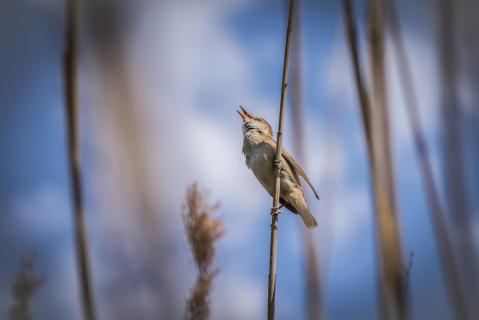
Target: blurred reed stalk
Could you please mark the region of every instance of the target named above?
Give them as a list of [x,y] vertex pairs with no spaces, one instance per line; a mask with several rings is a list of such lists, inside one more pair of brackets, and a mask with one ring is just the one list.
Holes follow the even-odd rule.
[[277,143],[274,169],[275,185],[273,201],[273,207],[271,212],[272,218],[271,226],[270,243],[268,291],[268,320],[273,320],[275,317],[275,304],[276,282],[276,265],[277,251],[278,221],[280,193],[280,164],[282,145],[282,134],[284,123],[284,119],[286,99],[289,60],[291,31],[293,26],[294,8],[295,0],[289,0],[289,7],[284,56],[281,89],[281,94],[279,116],[277,138],[276,144]]
[[[304,166],[305,162],[304,133],[304,113],[302,75],[302,54],[301,23],[302,1],[298,1],[296,6],[292,44],[293,44],[291,63],[291,73],[292,83],[291,87],[292,113],[292,129],[295,153],[300,163]],[[317,320],[321,319],[321,279],[316,246],[314,240],[312,233],[308,232],[302,225],[300,227],[303,239],[305,276],[305,292],[306,300],[307,318],[311,320]]]
[[432,223],[443,275],[446,285],[452,309],[456,319],[467,319],[466,301],[460,277],[446,220],[446,213],[440,199],[438,189],[434,180],[432,166],[424,136],[424,131],[421,125],[418,98],[413,83],[412,71],[407,54],[395,5],[393,0],[388,0],[389,25],[395,48],[394,53],[397,60],[401,86],[405,100],[406,113],[411,126],[414,145],[416,150],[418,160],[429,208],[430,218]]
[[[468,189],[468,183],[465,171],[467,167],[467,163],[464,158],[465,153],[464,130],[465,124],[464,113],[459,96],[459,72],[456,28],[457,24],[457,2],[446,0],[440,0],[439,5],[439,17],[438,21],[439,49],[440,90],[441,94],[440,100],[442,135],[442,163],[445,189],[447,197],[447,202],[452,222],[455,245],[467,291],[466,296],[478,297],[478,273],[477,252],[474,239],[474,230],[475,226],[473,213],[469,202]],[[471,305],[477,309],[475,299],[471,299]]]
[[350,0],[343,0],[343,9],[346,26],[346,33],[362,115],[372,176],[376,207],[376,214],[380,263],[380,273],[379,277],[381,309],[384,319],[404,319],[408,317],[406,298],[404,294],[405,290],[401,250],[400,235],[395,206],[395,197],[389,136],[386,83],[384,60],[384,46],[382,13],[383,9],[380,0],[370,0],[369,5],[369,31],[372,83],[372,99],[369,98],[363,77],[360,61],[353,7]]
[[134,99],[137,92],[132,88],[131,77],[126,54],[128,34],[126,28],[132,24],[130,15],[137,13],[128,5],[129,1],[105,0],[100,1],[92,0],[87,0],[86,7],[88,14],[87,26],[88,36],[99,64],[96,68],[100,70],[101,77],[101,94],[104,99],[103,107],[106,111],[105,117],[112,121],[115,131],[114,133],[122,143],[122,148],[126,150],[120,155],[128,168],[125,172],[131,173],[133,184],[133,192],[139,207],[135,213],[135,218],[139,220],[142,235],[146,246],[151,246],[151,252],[146,252],[153,257],[158,255],[157,246],[159,231],[156,214],[155,202],[158,198],[155,190],[155,196],[151,196],[151,190],[155,189],[151,180],[151,175],[148,171],[149,167],[147,150],[149,146],[147,142],[145,131],[149,123],[145,123],[148,119],[141,114],[142,109]]
[[[108,262],[115,264],[127,258],[130,265],[122,265],[117,271],[117,278],[107,284],[114,293],[107,298],[114,318],[150,317],[152,313],[159,314],[166,319],[172,319],[183,313],[183,303],[175,290],[176,280],[171,275],[174,271],[175,260],[171,258],[171,249],[173,236],[168,227],[170,215],[163,211],[167,184],[155,175],[164,173],[165,165],[161,159],[154,158],[162,146],[157,139],[149,139],[159,133],[154,130],[158,127],[158,120],[151,114],[162,103],[156,100],[151,110],[143,86],[138,84],[138,71],[136,61],[131,61],[131,49],[135,42],[135,27],[141,14],[151,3],[147,1],[107,0],[85,0],[86,41],[91,48],[89,52],[94,59],[99,81],[97,88],[99,103],[93,111],[92,121],[100,121],[95,129],[99,131],[96,139],[101,148],[100,153],[114,163],[102,178],[108,183],[121,183],[121,186],[115,186],[108,198],[102,197],[100,201],[108,206],[106,210],[117,206],[119,194],[124,195],[119,202],[125,206],[123,217],[132,221],[119,237],[128,236],[128,241],[134,245],[120,249],[122,258],[116,257]],[[128,304],[120,303],[132,293],[140,293],[146,290],[159,299],[149,308],[145,308],[140,300]],[[150,38],[151,43],[158,40]]]
[[84,315],[85,319],[91,320],[95,320],[95,311],[91,277],[85,221],[82,188],[81,160],[79,148],[79,127],[78,123],[79,119],[78,104],[78,77],[77,70],[78,66],[77,49],[77,23],[78,7],[77,0],[68,0],[66,8],[66,49],[64,59],[66,110],[68,141],[68,151],[71,180],[71,188],[74,211],[74,225],[79,276]]
[[14,301],[9,310],[9,320],[30,320],[33,318],[30,310],[30,302],[36,292],[37,292],[38,288],[42,286],[45,279],[34,274],[34,269],[36,258],[35,253],[31,252],[26,254],[21,258],[20,267],[11,286],[11,291]]
[[377,199],[377,217],[381,260],[382,268],[381,272],[383,289],[382,291],[385,309],[383,311],[386,319],[403,319],[408,318],[407,302],[404,292],[404,286],[402,270],[402,258],[400,234],[396,204],[395,194],[392,152],[390,142],[390,132],[389,113],[387,101],[387,82],[385,60],[384,19],[384,6],[382,0],[369,0],[368,4],[369,14],[369,49],[372,80],[372,85],[370,105],[372,154],[374,168],[373,171],[377,171],[375,181],[376,190],[379,191]]
[[186,196],[186,201],[183,214],[183,221],[187,238],[191,249],[198,272],[198,277],[189,297],[186,302],[186,307],[184,317],[185,320],[206,320],[210,318],[210,302],[209,297],[212,287],[214,278],[217,274],[219,270],[214,266],[216,251],[215,245],[224,233],[224,229],[222,221],[212,217],[212,213],[217,210],[218,205],[212,205],[207,202],[205,195],[200,192],[196,183],[187,189]]

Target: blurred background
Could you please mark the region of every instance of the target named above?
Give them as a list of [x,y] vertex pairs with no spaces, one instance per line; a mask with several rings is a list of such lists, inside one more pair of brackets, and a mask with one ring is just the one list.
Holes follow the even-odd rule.
[[[218,243],[216,264],[220,271],[215,278],[210,301],[212,319],[263,319],[266,314],[271,199],[245,165],[242,147],[241,119],[235,111],[241,104],[251,113],[265,117],[277,129],[287,10],[287,2],[247,0],[170,1],[82,0],[77,11],[79,132],[85,214],[91,280],[98,319],[181,319],[185,302],[197,275],[183,226],[182,211],[187,187],[195,181],[213,203],[221,203],[216,215],[224,222],[225,234]],[[380,308],[378,241],[372,178],[341,1],[299,1],[293,38],[289,96],[284,135],[286,148],[299,159],[322,196],[320,202],[306,192],[320,227],[308,231],[314,252],[306,250],[303,223],[285,209],[280,217],[276,307],[278,319],[382,319]],[[83,319],[83,311],[76,251],[69,165],[63,65],[65,48],[66,2],[57,0],[2,1],[0,15],[0,319],[8,319],[14,296],[11,291],[23,256],[35,252],[35,274],[43,280],[29,304],[34,319]],[[473,314],[477,277],[479,195],[479,19],[479,1],[426,0],[422,1],[397,1],[396,11],[416,93],[419,124],[441,204],[469,314]],[[400,81],[402,67],[397,58],[398,50],[386,15],[384,19],[385,78],[395,195],[402,257],[406,270],[411,252],[415,252],[408,279],[410,319],[456,319],[448,294],[438,246],[406,106],[408,101]],[[354,1],[359,50],[364,71],[371,67],[368,44],[368,2]],[[315,299],[318,315],[309,313],[305,255],[314,258],[320,293]],[[367,83],[371,83],[371,73],[363,72]]]

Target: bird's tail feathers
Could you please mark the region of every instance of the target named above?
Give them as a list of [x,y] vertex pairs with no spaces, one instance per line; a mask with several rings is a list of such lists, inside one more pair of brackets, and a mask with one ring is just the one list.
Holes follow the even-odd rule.
[[289,198],[292,205],[296,210],[294,211],[296,212],[300,215],[305,225],[309,228],[313,228],[317,226],[317,222],[315,218],[312,214],[307,205],[302,194],[300,195],[296,195],[296,194]]
[[300,211],[299,213],[305,225],[309,228],[313,228],[317,226],[318,225],[316,220],[314,216],[312,214],[309,209],[305,209],[307,210]]

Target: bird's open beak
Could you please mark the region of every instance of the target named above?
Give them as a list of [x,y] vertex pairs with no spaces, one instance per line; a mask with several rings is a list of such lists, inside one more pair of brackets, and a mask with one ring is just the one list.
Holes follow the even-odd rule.
[[240,105],[240,110],[237,110],[238,114],[240,115],[243,120],[244,121],[245,121],[249,118],[250,118],[254,117],[248,112],[241,106]]

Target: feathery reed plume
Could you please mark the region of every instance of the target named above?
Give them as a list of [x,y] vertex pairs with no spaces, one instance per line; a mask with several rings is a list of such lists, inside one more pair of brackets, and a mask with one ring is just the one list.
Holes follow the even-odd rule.
[[369,98],[363,77],[360,62],[352,4],[350,0],[343,0],[343,9],[346,26],[346,32],[361,110],[367,145],[370,167],[372,176],[375,199],[380,265],[380,286],[381,310],[385,319],[407,318],[407,307],[404,292],[400,236],[395,205],[395,197],[392,167],[392,160],[389,142],[389,129],[386,97],[383,26],[381,1],[371,0],[369,4],[370,14],[370,47],[372,74],[372,99]]
[[[291,63],[291,74],[292,82],[291,89],[292,105],[291,112],[292,122],[292,130],[295,152],[297,158],[301,164],[305,165],[304,130],[304,113],[302,76],[302,54],[301,23],[302,1],[297,1],[295,15],[296,13],[292,43],[293,43]],[[321,317],[321,280],[316,246],[312,234],[306,230],[300,225],[303,238],[305,278],[305,289],[307,316],[309,320],[319,320]]]
[[224,232],[223,224],[221,220],[212,217],[212,213],[218,208],[218,205],[212,205],[207,202],[205,195],[200,192],[196,183],[195,183],[187,189],[186,196],[186,203],[184,207],[183,219],[186,234],[198,271],[198,277],[189,297],[186,302],[186,307],[184,317],[185,320],[206,320],[210,318],[209,296],[212,286],[212,282],[218,271],[214,264],[216,252],[215,245]]
[[276,148],[276,152],[274,164],[274,173],[275,183],[273,201],[273,207],[271,211],[272,219],[270,237],[269,271],[268,284],[268,320],[273,320],[275,317],[275,304],[276,282],[276,269],[277,247],[278,226],[279,222],[278,219],[280,200],[280,164],[282,145],[282,134],[284,122],[288,73],[291,31],[293,26],[294,8],[295,0],[290,0],[286,35],[284,57],[281,88],[281,94],[279,115]]
[[26,254],[21,258],[20,269],[17,273],[11,287],[11,290],[14,302],[10,307],[9,314],[9,320],[31,320],[32,318],[30,307],[30,302],[37,290],[44,282],[44,278],[35,275],[34,268],[36,258],[35,253],[31,252]]
[[420,169],[429,207],[430,218],[434,227],[436,242],[447,290],[453,311],[457,319],[466,319],[466,310],[465,299],[463,290],[457,267],[457,262],[454,256],[452,244],[446,222],[446,214],[443,206],[440,200],[439,194],[434,180],[431,161],[428,154],[427,145],[423,133],[424,131],[421,126],[418,99],[414,88],[411,68],[404,43],[396,8],[393,0],[388,1],[390,28],[394,41],[395,49],[394,51],[399,67],[400,84],[406,101],[405,105],[408,118],[411,126],[412,134]]
[[84,212],[82,186],[81,165],[79,147],[79,127],[78,122],[79,118],[78,107],[77,42],[77,23],[78,5],[76,0],[68,0],[66,8],[66,49],[64,59],[66,109],[68,141],[68,151],[71,180],[71,188],[74,211],[74,223],[77,255],[80,284],[85,318],[91,320],[95,319],[94,303],[91,280],[86,230]]

